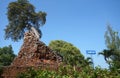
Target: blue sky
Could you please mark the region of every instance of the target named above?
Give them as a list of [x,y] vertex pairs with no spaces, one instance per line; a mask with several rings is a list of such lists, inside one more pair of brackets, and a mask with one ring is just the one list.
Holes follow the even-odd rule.
[[[86,50],[95,50],[96,52],[97,53],[101,51],[106,48],[105,44],[104,33],[105,33],[107,24],[111,24],[114,30],[119,31],[120,31],[120,0],[30,0],[30,4],[31,3],[36,7],[36,11],[45,11],[47,14],[46,20],[47,18],[46,24],[42,27],[41,28],[43,35],[41,39],[41,41],[42,41],[48,45],[51,40],[63,40],[71,43],[75,46],[80,49],[81,53],[86,57],[91,56],[87,54],[86,55]],[[7,17],[6,12],[7,14],[7,7],[9,3],[10,2],[15,1],[17,0],[0,0],[0,36],[1,34],[0,43],[0,47],[7,46],[11,44],[16,55],[17,54],[18,54],[20,48],[23,42],[23,40],[18,41],[20,42],[14,42],[10,40],[12,39],[6,40],[4,40],[4,31],[5,27],[8,23]],[[102,68],[106,68],[108,66],[105,62],[103,57],[96,54],[96,55],[93,56],[95,65],[96,66],[100,65]]]

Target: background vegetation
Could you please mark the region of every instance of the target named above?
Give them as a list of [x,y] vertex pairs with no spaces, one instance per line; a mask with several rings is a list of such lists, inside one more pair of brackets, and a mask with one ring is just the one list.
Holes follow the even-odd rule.
[[90,65],[93,63],[89,60],[84,58],[84,57],[81,53],[79,49],[78,49],[70,43],[69,43],[65,41],[59,40],[55,40],[50,42],[49,47],[53,49],[54,50],[63,57],[63,65],[61,65],[57,71],[41,70],[42,69],[35,70],[31,68],[28,72],[19,74],[18,77],[19,78],[47,78],[45,77],[50,78],[120,78],[120,47],[120,41],[119,37],[118,32],[114,31],[109,25],[105,34],[105,38],[107,49],[105,49],[101,52],[99,52],[99,54],[104,56],[105,61],[109,64],[109,68],[107,69],[102,69],[101,67],[97,66],[94,68]]
[[[107,48],[105,49],[101,52],[99,52],[99,54],[104,56],[105,61],[109,64],[109,68],[107,69],[102,69],[102,68],[98,66],[94,68],[91,65],[92,63],[90,58],[86,58],[81,54],[80,50],[70,43],[62,40],[55,40],[50,42],[49,47],[55,51],[58,54],[63,57],[63,63],[59,68],[57,71],[44,70],[38,69],[39,70],[35,70],[32,68],[28,69],[28,71],[24,73],[21,73],[16,77],[21,78],[120,78],[120,40],[119,33],[111,28],[109,24],[107,30],[105,33],[105,39]],[[41,11],[37,12],[35,12],[35,7],[31,4],[30,4],[28,0],[18,0],[14,2],[11,2],[8,6],[8,10],[7,14],[9,23],[6,28],[5,31],[5,38],[10,38],[14,41],[18,41],[19,39],[23,38],[24,32],[27,30],[29,30],[29,27],[27,26],[31,26],[35,28],[40,34],[41,32],[39,28],[41,25],[45,24],[46,20],[46,13]],[[0,67],[5,66],[6,66],[10,65],[13,60],[16,56],[13,51],[12,48],[11,44],[10,46],[6,46],[2,48],[0,48]],[[2,69],[0,68],[0,72],[2,72]]]
[[8,46],[6,46],[2,48],[0,48],[0,66],[6,66],[10,65],[13,60],[16,56],[13,51],[12,48],[12,46],[10,45]]

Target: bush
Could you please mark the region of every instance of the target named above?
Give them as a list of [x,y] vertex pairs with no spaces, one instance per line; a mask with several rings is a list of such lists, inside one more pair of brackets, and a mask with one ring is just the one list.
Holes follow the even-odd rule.
[[43,70],[40,69],[36,70],[32,69],[34,68],[30,68],[27,72],[23,73],[21,73],[16,77],[19,78],[120,78],[120,76],[118,72],[112,72],[107,69],[102,69],[102,68],[98,66],[97,68],[96,66],[94,70],[92,67],[89,67],[87,66],[78,71],[79,70],[75,70],[78,68],[76,66],[76,69],[73,68],[75,67],[73,67],[69,65],[66,66],[61,66],[58,70],[58,71]]

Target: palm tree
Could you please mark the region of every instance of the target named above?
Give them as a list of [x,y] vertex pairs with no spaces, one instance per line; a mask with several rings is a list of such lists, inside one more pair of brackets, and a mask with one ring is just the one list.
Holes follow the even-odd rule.
[[86,65],[92,65],[93,63],[92,58],[90,57],[88,57],[85,59]]
[[99,55],[103,55],[105,60],[109,65],[110,69],[111,67],[112,62],[111,58],[113,54],[113,51],[115,50],[110,49],[112,50],[108,50],[104,49],[103,51],[98,53]]
[[103,55],[106,62],[109,62],[110,57],[113,53],[113,50],[108,50],[104,49],[103,51],[98,53],[99,55]]
[[5,31],[5,39],[11,38],[13,41],[17,41],[22,38],[23,38],[24,34],[26,30],[30,30],[31,27],[34,27],[37,31],[38,32],[40,33],[40,37],[42,36],[41,29],[40,31],[39,27],[45,24],[46,20],[46,13],[41,11],[40,10],[37,14],[35,11],[35,7],[31,4],[30,4],[28,0],[20,0],[13,2],[9,3],[8,8],[7,7],[8,11],[7,13],[9,24],[6,26]]

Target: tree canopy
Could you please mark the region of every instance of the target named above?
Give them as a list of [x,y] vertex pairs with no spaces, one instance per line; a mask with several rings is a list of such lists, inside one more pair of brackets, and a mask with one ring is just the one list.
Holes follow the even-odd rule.
[[49,43],[49,47],[59,54],[63,57],[63,61],[65,64],[69,64],[73,66],[78,66],[87,64],[88,65],[89,65],[87,61],[88,60],[85,60],[83,55],[81,53],[79,49],[77,48],[72,44],[62,40],[54,40]]
[[12,48],[12,46],[10,45],[8,46],[6,46],[2,48],[0,48],[0,66],[6,66],[10,65],[13,60],[16,56],[13,51]]
[[17,1],[9,3],[8,7],[7,10],[8,8],[7,14],[8,20],[9,22],[5,29],[5,39],[11,38],[13,41],[17,41],[22,38],[23,38],[24,34],[26,30],[30,30],[29,27],[33,26],[42,36],[41,29],[40,31],[39,27],[45,24],[46,20],[46,13],[41,11],[37,12],[35,12],[35,7],[31,4],[30,4],[28,0],[17,0]]
[[101,52],[99,54],[103,55],[106,61],[109,65],[110,67],[110,69],[120,69],[120,39],[118,34],[119,33],[115,31],[109,26],[111,25],[108,25],[107,30],[105,33],[105,38],[107,49],[105,49]]

